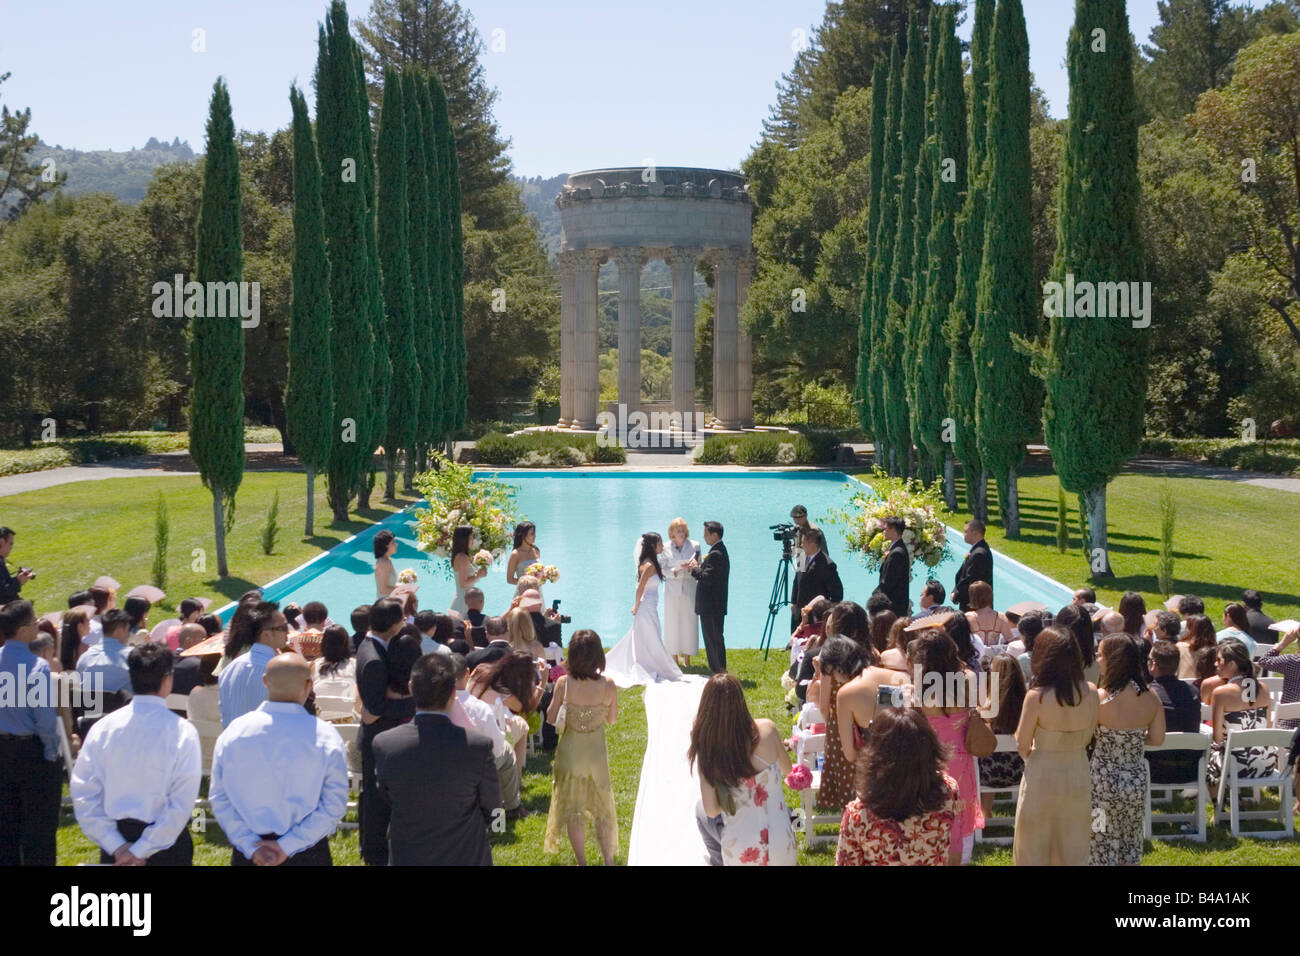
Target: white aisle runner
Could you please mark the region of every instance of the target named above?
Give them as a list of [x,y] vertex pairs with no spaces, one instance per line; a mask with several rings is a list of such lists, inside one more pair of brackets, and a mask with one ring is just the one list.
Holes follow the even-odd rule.
[[644,693],[647,728],[647,746],[642,768],[631,830],[628,860],[630,866],[664,866],[703,865],[707,863],[703,842],[695,823],[695,807],[700,798],[698,778],[690,771],[687,759],[691,731],[706,678],[698,675],[685,675],[681,681],[648,684]]

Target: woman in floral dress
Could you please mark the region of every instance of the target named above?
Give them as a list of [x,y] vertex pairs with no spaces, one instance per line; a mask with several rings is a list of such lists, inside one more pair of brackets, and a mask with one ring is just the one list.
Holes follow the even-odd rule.
[[[1245,644],[1229,637],[1219,644],[1216,650],[1216,675],[1204,681],[1201,688],[1202,700],[1212,706],[1213,745],[1207,764],[1207,777],[1212,797],[1216,795],[1224,770],[1224,754],[1228,732],[1235,730],[1263,729],[1268,727],[1269,688],[1256,678],[1255,668]],[[1277,772],[1278,754],[1274,748],[1256,747],[1237,747],[1232,752],[1239,779],[1271,775]]]

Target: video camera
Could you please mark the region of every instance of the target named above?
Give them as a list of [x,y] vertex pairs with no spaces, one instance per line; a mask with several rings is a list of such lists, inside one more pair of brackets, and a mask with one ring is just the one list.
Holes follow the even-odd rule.
[[796,525],[788,523],[783,523],[769,526],[769,528],[774,532],[772,540],[784,542],[793,542],[799,530]]

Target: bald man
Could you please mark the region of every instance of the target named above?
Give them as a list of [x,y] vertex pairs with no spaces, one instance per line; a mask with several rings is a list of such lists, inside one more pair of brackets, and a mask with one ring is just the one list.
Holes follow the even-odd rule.
[[1100,631],[1103,636],[1107,636],[1124,633],[1125,629],[1125,621],[1123,616],[1116,611],[1108,611],[1101,617],[1100,626]]
[[209,796],[213,812],[232,847],[231,866],[332,866],[328,837],[335,831],[346,810],[348,790],[346,755],[342,738],[330,724],[306,712],[303,706],[312,689],[310,664],[297,652],[272,657],[262,678],[269,698],[254,710],[235,719],[218,738],[213,753]]
[[173,682],[172,694],[187,695],[200,682],[202,660],[200,656],[182,657],[181,652],[208,638],[206,630],[195,622],[181,626],[178,637],[179,649],[173,653],[173,668],[172,672]]

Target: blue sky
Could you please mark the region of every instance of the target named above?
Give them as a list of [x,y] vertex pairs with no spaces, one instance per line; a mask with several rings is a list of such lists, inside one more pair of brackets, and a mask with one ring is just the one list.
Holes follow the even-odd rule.
[[[515,172],[532,176],[652,161],[659,165],[736,166],[757,140],[780,75],[790,67],[798,34],[821,20],[823,0],[659,0],[655,4],[585,0],[463,0],[484,35],[486,76],[499,93],[495,116],[511,143]],[[312,102],[311,79],[325,0],[41,0],[24,3],[8,3],[0,43],[0,71],[13,74],[0,89],[3,104],[33,109],[33,129],[51,144],[88,149],[123,149],[177,136],[202,151],[207,100],[215,77],[223,74],[229,82],[237,127],[270,130],[288,124],[288,84],[297,79]],[[1069,86],[1063,63],[1073,7],[1067,0],[1025,0],[1033,69],[1057,116],[1065,112]],[[1142,43],[1156,19],[1156,0],[1128,0],[1131,28]],[[367,15],[371,0],[348,0],[353,19]],[[203,30],[204,52],[194,52],[194,30]]]

